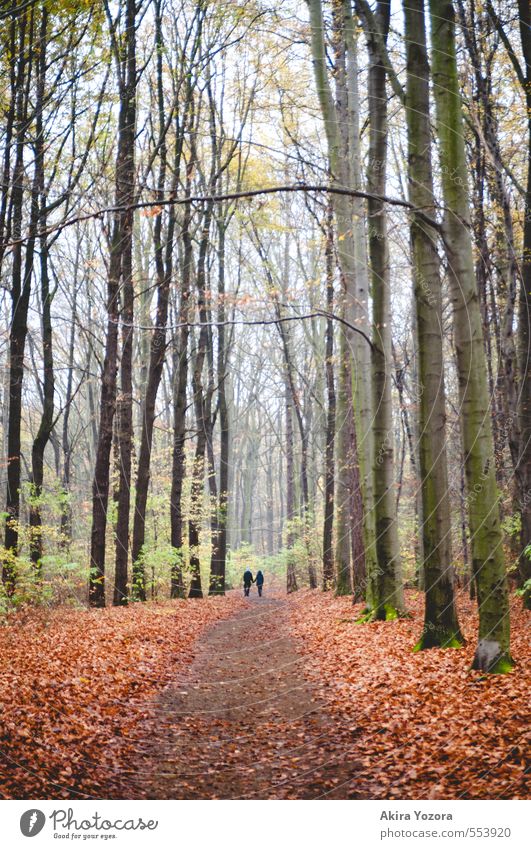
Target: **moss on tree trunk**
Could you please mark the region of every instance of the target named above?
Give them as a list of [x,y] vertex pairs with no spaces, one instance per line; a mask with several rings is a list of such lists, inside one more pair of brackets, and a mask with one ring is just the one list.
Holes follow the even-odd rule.
[[[415,649],[419,650],[434,647],[457,647],[463,644],[455,607],[452,557],[446,445],[444,369],[441,329],[442,323],[441,281],[435,234],[413,213],[411,223],[411,243],[413,264],[419,380],[422,390],[419,394],[419,447],[422,493],[423,576],[425,593],[425,618],[423,631]],[[428,63],[423,0],[404,0],[405,29],[407,49],[407,76],[406,109],[408,132],[408,182],[410,202],[434,218]]]
[[490,672],[508,671],[512,663],[509,650],[509,601],[502,546],[502,538],[495,473],[494,452],[480,309],[474,270],[471,236],[467,167],[464,142],[462,111],[456,60],[454,8],[451,0],[430,0],[432,51],[432,66],[445,214],[443,226],[454,320],[454,336],[456,349],[469,523],[472,547],[473,572],[477,584],[479,615],[479,640],[472,668]]

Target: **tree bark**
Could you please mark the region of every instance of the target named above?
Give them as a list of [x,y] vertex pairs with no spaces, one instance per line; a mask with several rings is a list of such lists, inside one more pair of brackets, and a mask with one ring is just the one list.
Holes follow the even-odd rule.
[[[174,355],[173,418],[174,425],[172,463],[172,479],[170,505],[171,544],[174,551],[174,559],[171,572],[171,598],[184,597],[185,592],[182,573],[183,559],[184,531],[182,496],[186,465],[185,445],[188,366],[189,315],[190,305],[190,290],[193,255],[193,248],[191,234],[191,205],[186,203],[182,229],[183,251],[183,263],[181,281],[179,320],[181,325],[177,350]],[[190,195],[191,163],[187,171],[187,191]]]
[[[395,619],[404,608],[397,526],[394,467],[394,438],[392,400],[391,298],[389,272],[389,256],[386,215],[383,201],[370,197],[368,204],[369,222],[369,243],[373,304],[373,345],[372,352],[374,455],[374,496],[376,531],[377,579],[373,582],[374,594],[372,601],[373,619]],[[370,133],[367,179],[368,193],[384,196],[386,187],[387,139],[387,109],[386,72],[373,34],[368,35],[369,67],[369,121]],[[390,2],[378,0],[375,20],[386,45],[390,18]]]
[[[151,338],[145,394],[141,402],[141,438],[136,485],[132,548],[132,563],[137,564],[142,556],[145,539],[146,508],[149,488],[151,455],[155,417],[155,407],[166,355],[166,330],[168,315],[170,286],[173,273],[173,259],[176,216],[176,207],[172,205],[168,211],[167,232],[163,233],[163,213],[158,213],[154,227],[155,264],[157,279],[157,301],[155,325]],[[161,3],[157,2],[155,6],[155,43],[157,60],[157,94],[159,125],[159,148],[160,164],[157,189],[159,198],[163,199],[165,193],[167,166],[166,119],[164,106],[163,73],[162,59],[164,46],[162,34]],[[183,140],[181,134],[176,133],[172,188],[174,194],[177,190]],[[144,572],[142,568],[135,568],[135,592],[145,597]]]
[[225,578],[227,547],[229,468],[230,436],[230,423],[227,399],[228,364],[224,322],[226,317],[225,299],[225,223],[221,218],[218,222],[218,290],[219,299],[218,318],[218,350],[217,363],[220,436],[219,485],[216,509],[216,532],[212,542],[213,548],[211,562],[209,595],[225,595]]
[[[48,260],[48,241],[46,235],[40,235],[40,271],[42,320],[43,382],[43,407],[39,428],[32,447],[32,488],[29,513],[30,535],[30,558],[37,575],[41,575],[41,560],[43,551],[41,501],[44,476],[44,455],[53,427],[54,399],[54,370],[51,304],[53,295],[50,291]],[[36,127],[35,150],[35,169],[38,195],[39,213],[38,230],[44,234],[46,229],[46,207],[43,110],[45,100],[48,10],[42,5],[37,70]]]
[[[308,0],[311,28],[311,48],[316,86],[327,138],[328,152],[333,185],[359,188],[361,184],[359,153],[359,127],[356,54],[352,16],[349,3],[336,0],[334,17],[336,46],[339,51],[336,73],[336,86],[339,100],[337,108],[334,102],[328,77],[324,33],[324,25],[321,0]],[[335,193],[332,197],[338,233],[337,248],[344,292],[345,316],[350,324],[366,332],[369,328],[367,309],[368,293],[368,276],[365,243],[363,206]],[[358,442],[364,448],[359,458],[364,510],[364,535],[366,566],[369,579],[367,590],[367,603],[371,605],[370,576],[376,573],[376,553],[372,469],[373,445],[371,431],[370,378],[370,348],[357,332],[347,330],[348,349],[354,352],[356,369],[355,378],[356,427],[359,435]],[[341,422],[338,391],[338,428]],[[339,502],[336,498],[336,509],[339,510]],[[344,427],[348,426],[343,416]]]
[[[120,285],[122,280],[124,256],[131,253],[132,227],[133,213],[131,207],[134,200],[134,176],[135,107],[136,85],[135,56],[136,37],[135,20],[136,7],[135,0],[127,0],[125,31],[125,56],[121,59],[116,45],[115,52],[119,82],[119,98],[118,147],[116,161],[115,208],[107,284],[107,325],[100,405],[99,426],[92,494],[92,518],[89,593],[89,604],[95,607],[105,607],[105,567],[107,512],[109,492],[110,458],[113,436],[113,427],[116,409],[117,383]],[[125,519],[123,503],[121,516],[123,524],[120,530],[123,542]],[[123,568],[121,564],[122,574],[119,580],[123,581]],[[125,272],[130,274],[130,269],[126,266]],[[129,495],[124,492],[124,499]]]
[[[61,546],[68,550],[72,537],[72,512],[70,498],[72,459],[72,450],[69,427],[71,403],[73,396],[74,361],[77,326],[77,303],[79,283],[78,281],[80,245],[79,232],[76,232],[76,250],[71,295],[72,301],[70,335],[68,347],[68,364],[65,400],[65,408],[62,425],[62,450],[63,458],[62,481],[61,526]],[[87,369],[91,366],[87,363]]]
[[200,531],[202,519],[202,503],[204,488],[205,454],[210,417],[207,413],[207,400],[203,386],[203,371],[208,351],[209,337],[209,311],[206,301],[206,263],[213,209],[213,201],[208,201],[204,211],[202,232],[199,250],[197,273],[198,308],[200,327],[198,345],[195,360],[192,381],[197,434],[191,494],[191,507],[188,528],[191,580],[189,591],[189,598],[203,598],[198,546],[200,541]]
[[456,58],[454,9],[451,0],[430,0],[432,47],[432,69],[437,115],[437,131],[440,149],[441,175],[445,207],[443,229],[449,266],[449,276],[454,318],[454,335],[456,348],[469,522],[472,541],[473,572],[477,583],[479,614],[479,640],[473,664],[474,668],[489,672],[504,672],[512,667],[509,642],[509,600],[504,564],[494,458],[494,450],[489,405],[482,326],[474,269],[471,239],[467,165],[465,155],[462,112]]
[[518,323],[519,370],[520,378],[518,415],[519,413],[520,447],[517,468],[517,474],[520,496],[521,522],[521,552],[519,560],[521,583],[524,589],[524,606],[531,610],[531,509],[531,14],[529,3],[524,0],[519,0],[518,5],[522,49],[525,65],[525,91],[528,121],[527,179],[525,201],[524,235]]
[[[334,354],[334,337],[333,320],[329,317],[326,322],[325,359],[327,404],[325,442],[325,482],[324,505],[323,542],[323,590],[326,591],[332,588],[334,580],[334,563],[333,540],[335,465],[334,459],[336,419],[336,396],[333,358]],[[331,205],[327,211],[326,250],[326,294],[327,311],[333,314],[334,306],[334,258],[333,235],[333,215]]]
[[[436,646],[459,646],[463,642],[457,618],[454,597],[454,578],[451,547],[451,529],[446,447],[445,389],[442,341],[442,302],[441,281],[435,234],[413,212],[411,224],[411,244],[413,263],[418,367],[421,389],[419,401],[419,431],[422,502],[423,571],[425,595],[425,617],[423,631],[416,648],[424,649]],[[434,218],[434,211],[429,90],[429,69],[426,42],[424,0],[404,0],[405,29],[407,52],[407,79],[406,112],[408,132],[408,182],[410,203]]]
[[289,523],[292,523],[295,516],[294,444],[293,437],[292,398],[289,386],[286,380],[285,391],[285,409],[286,429],[285,433],[286,443],[286,520],[288,524],[286,539],[287,571],[287,593],[297,592],[298,588],[293,551],[294,533]]
[[350,534],[355,530],[351,525],[351,472],[350,463],[352,459],[351,444],[351,423],[353,419],[352,402],[352,378],[351,363],[347,335],[342,326],[339,332],[340,336],[339,366],[336,419],[338,426],[336,441],[337,456],[335,462],[336,475],[335,510],[336,525],[335,530],[335,595],[350,595],[352,591],[351,550]]
[[33,269],[36,233],[39,217],[39,189],[37,168],[33,180],[29,229],[29,238],[26,244],[24,257],[21,239],[24,204],[24,186],[25,182],[24,153],[27,142],[28,122],[28,105],[26,94],[32,71],[34,14],[33,10],[23,12],[18,27],[18,63],[15,87],[16,95],[15,118],[15,157],[10,205],[10,216],[14,245],[12,257],[11,288],[12,307],[9,340],[9,407],[7,449],[7,470],[6,517],[4,544],[6,552],[3,562],[2,576],[7,594],[11,596],[15,592],[16,576],[15,558],[18,554],[21,469],[21,431],[22,393],[24,373],[24,356],[27,333],[27,321]]

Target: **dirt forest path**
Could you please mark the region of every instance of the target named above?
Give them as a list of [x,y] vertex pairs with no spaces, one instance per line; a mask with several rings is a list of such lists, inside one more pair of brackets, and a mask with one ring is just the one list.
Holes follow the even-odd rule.
[[331,728],[331,718],[315,685],[304,678],[304,660],[290,631],[288,598],[253,598],[237,614],[212,626],[196,644],[193,661],[185,677],[166,689],[155,706],[155,717],[137,774],[133,796],[139,798],[174,799],[224,798],[228,799],[341,798],[340,788],[352,775],[356,765],[346,759],[338,763],[337,752],[327,742],[341,730]]

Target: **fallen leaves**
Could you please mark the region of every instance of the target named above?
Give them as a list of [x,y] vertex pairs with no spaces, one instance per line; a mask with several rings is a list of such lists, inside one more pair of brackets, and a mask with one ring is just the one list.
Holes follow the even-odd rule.
[[[331,732],[346,725],[358,727],[361,732],[351,755],[359,757],[358,767],[343,791],[345,797],[405,799],[438,798],[505,799],[529,797],[529,770],[524,754],[529,752],[529,619],[518,598],[512,605],[512,650],[518,664],[510,675],[486,676],[470,670],[477,631],[477,618],[474,604],[462,594],[459,598],[459,615],[468,646],[462,650],[430,650],[415,654],[411,650],[422,628],[423,602],[420,593],[408,592],[408,606],[412,619],[359,625],[353,620],[351,600],[316,591],[299,593],[291,612],[293,626],[307,660],[306,671],[310,678],[319,682],[331,716]],[[342,733],[337,742],[338,748],[345,746]]]
[[469,671],[478,627],[475,606],[464,596],[459,597],[460,624],[468,641],[465,650],[411,652],[422,626],[422,596],[411,591],[407,597],[412,619],[359,625],[349,599],[315,591],[302,591],[285,599],[250,605],[237,594],[222,598],[93,611],[65,610],[26,612],[0,630],[0,650],[3,662],[0,674],[0,791],[5,798],[273,798],[498,799],[527,797],[529,738],[528,616],[515,599],[512,612],[513,652],[518,664],[510,675],[488,676]]
[[131,761],[144,735],[143,721],[150,713],[150,701],[192,660],[194,644],[204,629],[217,620],[228,616],[242,604],[239,596],[155,605],[133,605],[128,608],[91,611],[83,610],[28,611],[0,629],[0,654],[3,660],[0,675],[0,793],[3,798],[105,798],[117,793],[127,784]]

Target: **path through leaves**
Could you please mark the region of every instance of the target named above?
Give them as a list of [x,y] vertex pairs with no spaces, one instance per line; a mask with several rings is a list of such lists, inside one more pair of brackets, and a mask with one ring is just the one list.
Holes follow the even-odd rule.
[[407,594],[412,618],[390,623],[356,624],[359,609],[329,593],[303,591],[290,596],[243,599],[237,592],[223,598],[155,605],[132,605],[129,609],[28,611],[0,629],[0,650],[3,661],[0,677],[0,792],[3,798],[490,798],[528,798],[529,708],[529,638],[527,615],[516,598],[513,603],[513,652],[519,663],[510,676],[484,676],[469,670],[477,625],[474,604],[459,596],[460,621],[469,644],[462,650],[434,650],[413,655],[411,648],[422,628],[422,599],[416,592]]
[[348,730],[334,727],[316,685],[304,676],[305,659],[292,635],[290,624],[291,601],[284,598],[259,598],[255,596],[230,619],[216,624],[204,635],[188,674],[163,693],[156,706],[156,718],[151,724],[149,738],[151,742],[140,767],[135,795],[152,798],[181,798],[276,799],[313,798],[347,779],[349,766],[344,763],[344,748],[352,736]]
[[9,625],[0,628],[0,793],[2,798],[90,798],[127,797],[132,763],[145,735],[145,723],[151,711],[151,700],[191,663],[193,647],[203,630],[219,618],[228,617],[242,605],[242,599],[235,595],[225,598],[206,599],[192,603],[180,601],[162,605],[132,605],[128,608],[97,610],[62,609],[56,610],[31,609],[18,614]]

